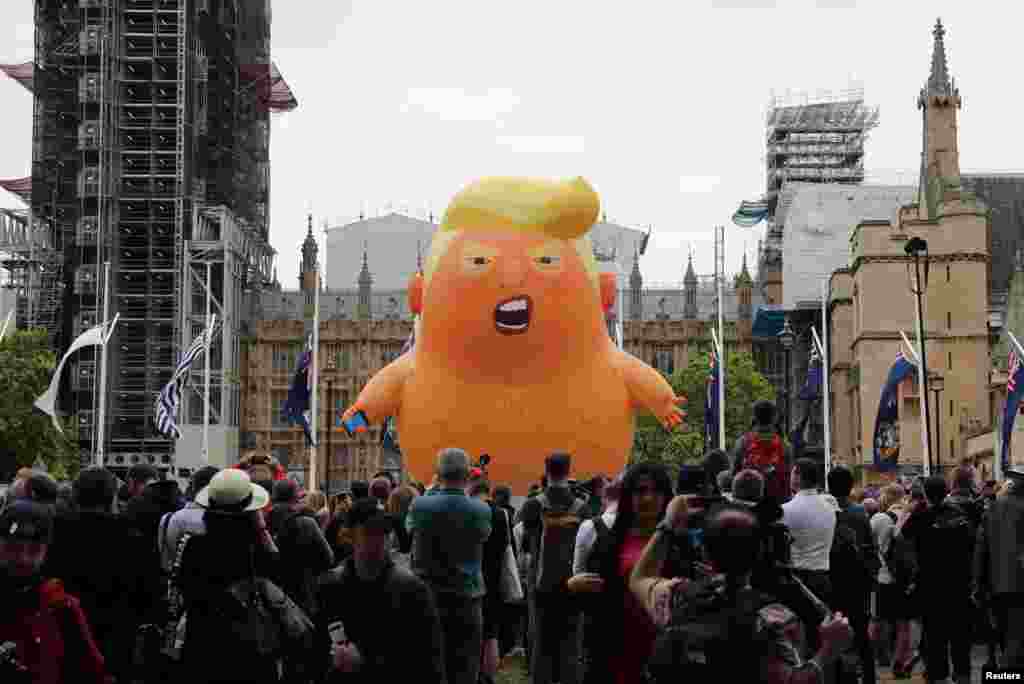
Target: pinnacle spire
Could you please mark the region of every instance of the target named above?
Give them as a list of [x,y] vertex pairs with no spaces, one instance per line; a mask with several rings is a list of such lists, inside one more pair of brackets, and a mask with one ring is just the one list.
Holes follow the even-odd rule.
[[688,258],[688,264],[686,272],[684,278],[684,282],[688,284],[694,284],[697,282],[697,278],[693,268],[692,259],[692,252]]
[[928,95],[952,95],[952,90],[948,71],[944,41],[945,30],[939,17],[936,22],[933,32],[934,39],[930,73],[926,88]]
[[1015,258],[1015,268],[1016,272],[1024,272],[1024,249],[1018,247],[1016,251]]
[[417,240],[417,273],[423,274],[422,263],[421,241]]
[[638,284],[642,282],[642,275],[639,268],[639,248],[634,246],[634,257],[632,269],[630,276],[631,283]]

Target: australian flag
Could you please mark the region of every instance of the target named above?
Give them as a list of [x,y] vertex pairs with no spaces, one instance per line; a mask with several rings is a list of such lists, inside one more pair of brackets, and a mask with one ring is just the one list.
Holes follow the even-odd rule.
[[898,386],[906,377],[916,372],[917,366],[906,358],[901,350],[897,355],[896,360],[891,368],[881,394],[874,432],[873,454],[875,468],[879,470],[891,470],[898,466],[900,443],[898,393]]
[[306,347],[300,359],[289,390],[287,399],[284,405],[284,415],[291,425],[300,424],[305,434],[307,446],[315,446],[311,431],[309,416],[310,406],[311,385],[312,379],[310,374],[312,358],[312,335],[307,337]]
[[1007,386],[1007,396],[1002,423],[1001,436],[1002,442],[1001,455],[1002,473],[1008,468],[1013,428],[1019,405],[1024,394],[1024,366],[1015,351],[1011,350],[1009,356],[1009,376]]
[[[717,354],[712,350],[709,360],[709,371],[706,381],[706,386],[704,412],[705,444],[707,450],[718,444],[719,432],[718,422],[719,416],[719,391],[718,387],[719,379]],[[724,448],[724,444],[717,447]]]

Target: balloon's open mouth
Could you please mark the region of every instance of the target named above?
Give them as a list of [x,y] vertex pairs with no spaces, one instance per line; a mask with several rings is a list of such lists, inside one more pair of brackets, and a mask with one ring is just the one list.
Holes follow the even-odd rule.
[[503,334],[520,334],[525,332],[529,327],[532,302],[528,296],[519,296],[502,302],[496,307],[494,316],[496,329]]

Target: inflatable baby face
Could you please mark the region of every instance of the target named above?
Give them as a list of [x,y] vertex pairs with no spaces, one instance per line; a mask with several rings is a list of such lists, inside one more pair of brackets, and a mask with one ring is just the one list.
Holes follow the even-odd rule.
[[[532,199],[536,210],[490,206],[481,194],[474,197],[474,185],[455,199],[433,244],[423,284],[413,283],[413,309],[422,308],[423,316],[418,338],[422,353],[478,377],[514,373],[519,377],[552,372],[568,358],[578,358],[607,342],[603,312],[614,300],[614,281],[600,278],[586,234],[599,208],[596,196],[583,180],[541,185],[539,181],[488,179],[487,184],[506,183],[502,197],[519,192],[528,206]],[[565,201],[579,203],[579,212],[566,212]],[[488,198],[495,195],[493,186],[485,193]],[[563,206],[550,206],[558,199]]]

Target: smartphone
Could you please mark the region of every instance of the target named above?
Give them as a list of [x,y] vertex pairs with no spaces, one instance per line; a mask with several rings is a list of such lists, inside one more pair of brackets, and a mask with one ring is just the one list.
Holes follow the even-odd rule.
[[368,428],[369,424],[366,415],[362,410],[358,410],[352,417],[345,421],[343,421],[343,426],[350,437],[354,436],[358,427]]

